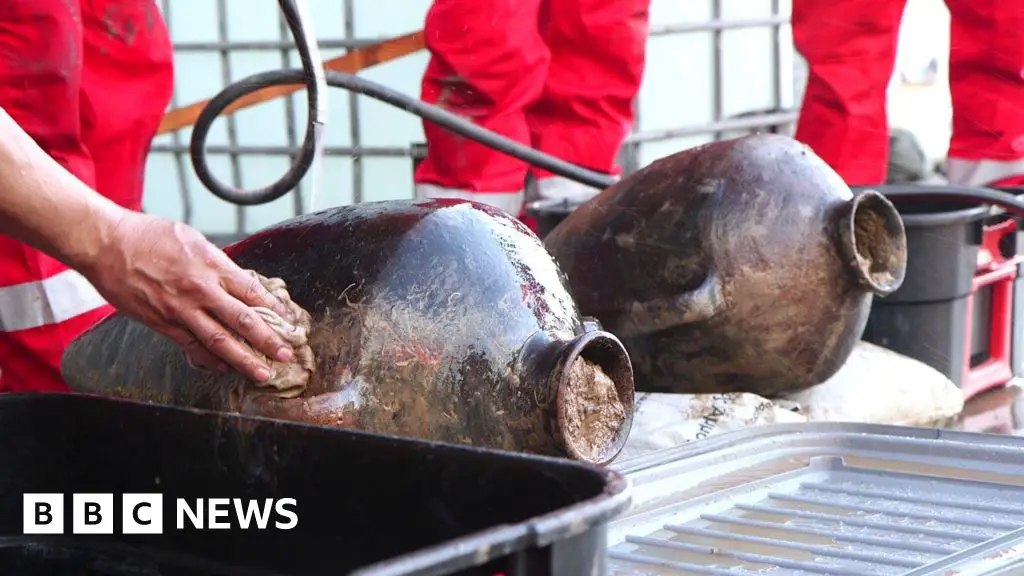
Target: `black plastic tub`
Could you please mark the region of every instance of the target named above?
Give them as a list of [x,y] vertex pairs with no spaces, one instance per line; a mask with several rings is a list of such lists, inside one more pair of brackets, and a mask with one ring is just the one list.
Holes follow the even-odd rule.
[[[959,386],[963,383],[964,370],[969,361],[966,345],[968,318],[968,296],[945,301],[881,305],[877,299],[874,303],[862,336],[864,340],[927,364],[937,370]],[[974,342],[972,337],[971,354],[987,349],[987,342]]]
[[537,236],[542,239],[544,238],[577,208],[583,203],[581,202],[572,202],[568,200],[548,199],[531,201],[525,205],[525,214],[536,218]]
[[[971,291],[985,221],[990,212],[990,206],[963,202],[908,200],[893,198],[892,202],[902,217],[906,229],[908,262],[905,280],[897,292],[877,301],[880,305],[904,302],[933,302],[949,300],[968,295]],[[875,188],[885,195],[886,191],[883,186]]]
[[[907,269],[904,282],[896,292],[884,298],[876,298],[862,336],[864,340],[928,364],[960,386],[968,359],[966,347],[968,337],[972,339],[972,349],[985,343],[974,343],[972,334],[968,334],[968,298],[971,293],[985,225],[991,212],[989,205],[934,199],[905,199],[895,196],[890,198],[903,220],[907,239]],[[870,187],[884,194],[888,191],[911,188],[912,185]],[[982,336],[983,331],[975,331],[976,336]],[[975,307],[975,315],[982,310]],[[919,186],[926,191],[929,186]]]
[[[81,396],[40,394],[0,396],[0,574],[33,575],[300,575],[492,574],[581,576],[605,573],[606,522],[629,505],[627,482],[616,472],[569,461],[409,440],[290,423]],[[176,527],[176,499],[215,498],[296,498],[297,525],[292,529],[196,529],[188,523],[182,531]],[[22,494],[27,493],[65,493],[65,535],[23,535]],[[71,493],[114,494],[114,535],[72,534]],[[160,535],[121,535],[122,493],[162,493],[164,530]]]

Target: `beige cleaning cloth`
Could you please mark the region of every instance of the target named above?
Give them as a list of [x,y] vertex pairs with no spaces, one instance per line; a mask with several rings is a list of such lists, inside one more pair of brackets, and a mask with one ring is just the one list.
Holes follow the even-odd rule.
[[[271,367],[272,375],[270,379],[262,383],[247,381],[244,387],[255,393],[270,394],[286,399],[299,397],[303,394],[315,369],[314,355],[308,339],[308,334],[311,327],[311,315],[291,299],[284,281],[278,278],[267,278],[251,270],[247,271],[284,305],[285,315],[280,315],[272,310],[264,307],[252,307],[253,312],[260,316],[265,322],[293,348],[294,355],[291,362],[272,360],[256,350],[247,342],[242,341]],[[186,353],[186,359],[193,368],[201,370]]]
[[252,310],[257,314],[279,335],[293,348],[294,354],[293,360],[289,362],[282,362],[270,359],[257,352],[260,357],[269,364],[273,373],[269,380],[263,383],[251,382],[247,383],[256,391],[273,394],[282,398],[295,398],[303,394],[315,369],[315,359],[308,339],[311,327],[311,315],[291,299],[284,281],[278,278],[266,278],[254,271],[248,270],[271,294],[280,300],[286,309],[286,313],[283,317],[270,309],[262,307],[253,307]]

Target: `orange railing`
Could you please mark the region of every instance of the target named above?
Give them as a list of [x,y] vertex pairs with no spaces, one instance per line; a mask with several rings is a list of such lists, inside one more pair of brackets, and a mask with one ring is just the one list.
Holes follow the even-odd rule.
[[[371,67],[391,61],[424,49],[423,32],[420,31],[349,51],[345,55],[325,61],[325,69],[352,74]],[[176,131],[194,124],[209,100],[204,100],[167,111],[161,123],[158,134],[163,134]],[[226,109],[224,114],[230,114],[298,91],[304,87],[300,84],[268,87],[241,98]]]

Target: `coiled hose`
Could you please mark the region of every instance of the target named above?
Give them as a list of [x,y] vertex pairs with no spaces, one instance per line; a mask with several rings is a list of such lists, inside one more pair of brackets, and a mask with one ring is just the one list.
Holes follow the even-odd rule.
[[[202,111],[194,126],[190,143],[190,156],[198,178],[215,196],[237,205],[257,205],[274,201],[295,188],[311,167],[316,157],[325,122],[326,110],[323,99],[326,86],[338,87],[377,99],[446,128],[458,134],[561,176],[601,189],[608,187],[616,181],[611,175],[593,171],[546,154],[490,131],[447,111],[368,80],[349,74],[325,70],[316,43],[306,31],[310,27],[305,0],[279,0],[279,4],[295,42],[303,69],[288,69],[255,74],[228,85],[212,99]],[[267,87],[299,84],[306,85],[309,111],[309,122],[300,150],[286,174],[268,186],[253,190],[242,190],[223,184],[210,172],[205,147],[211,126],[219,115],[238,99]]]
[[[309,21],[305,0],[278,0],[296,45],[303,68],[258,73],[228,85],[209,102],[195,123],[190,144],[190,155],[199,180],[217,197],[237,205],[258,205],[276,200],[296,187],[316,159],[326,120],[326,107],[323,99],[327,86],[338,87],[382,101],[447,129],[455,133],[558,175],[603,190],[616,182],[611,175],[594,171],[551,156],[490,131],[447,111],[358,76],[332,71],[325,71],[317,44],[307,32]],[[253,190],[242,190],[225,185],[216,179],[208,167],[205,147],[211,126],[218,116],[236,100],[268,86],[302,84],[306,86],[309,122],[300,150],[286,174],[268,186]],[[1013,194],[995,189],[954,186],[887,185],[875,188],[891,199],[899,201],[938,200],[991,205],[1024,218],[1024,202]]]
[[[307,32],[310,20],[305,0],[278,0],[288,27],[294,39],[302,66],[302,70],[264,73],[245,78],[228,86],[212,99],[201,113],[195,124],[190,143],[190,156],[198,178],[204,186],[219,198],[237,205],[255,205],[267,203],[279,198],[295,188],[309,170],[316,158],[326,122],[326,109],[325,96],[327,84],[323,63],[317,42]],[[221,112],[240,97],[271,85],[284,83],[305,85],[307,94],[308,124],[300,150],[286,174],[268,186],[253,190],[243,190],[228,186],[217,180],[209,169],[205,147],[211,126]],[[268,78],[282,78],[286,73],[290,81],[268,82]]]

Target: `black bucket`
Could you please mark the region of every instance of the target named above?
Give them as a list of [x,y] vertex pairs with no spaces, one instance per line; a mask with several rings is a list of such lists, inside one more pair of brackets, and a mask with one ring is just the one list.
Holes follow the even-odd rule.
[[[906,232],[908,261],[905,281],[896,292],[884,298],[876,298],[863,335],[863,340],[879,345],[932,366],[960,385],[966,363],[967,299],[971,292],[985,223],[990,213],[989,205],[950,201],[890,198],[903,220]],[[885,186],[874,188],[885,194]]]
[[535,218],[537,228],[536,232],[538,237],[543,239],[566,218],[584,202],[572,201],[565,199],[543,199],[526,203],[525,210],[526,215]]
[[[902,218],[906,229],[908,262],[905,280],[897,291],[877,303],[884,304],[944,301],[968,295],[971,290],[985,223],[990,211],[989,206],[955,201],[931,201],[890,198]],[[885,187],[875,188],[885,195]]]

